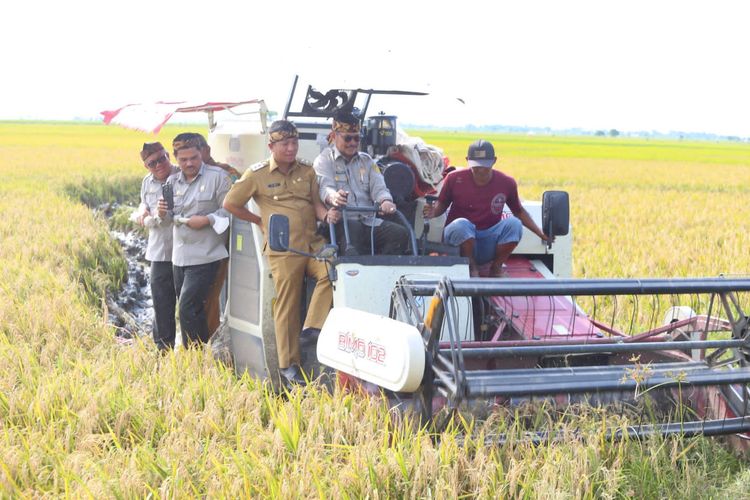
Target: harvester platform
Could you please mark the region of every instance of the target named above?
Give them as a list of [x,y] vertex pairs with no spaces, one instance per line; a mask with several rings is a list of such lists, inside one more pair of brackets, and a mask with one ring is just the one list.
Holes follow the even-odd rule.
[[[401,280],[392,294],[391,317],[414,325],[422,335],[428,367],[415,398],[424,418],[430,418],[439,400],[450,410],[479,400],[502,406],[541,401],[560,406],[581,403],[604,405],[614,402],[636,408],[648,399],[658,406],[680,405],[688,410],[665,410],[666,422],[653,422],[653,413],[625,432],[630,435],[645,435],[653,432],[714,435],[750,433],[750,331],[745,311],[750,304],[750,279],[728,278],[615,280],[540,279],[532,276],[511,279],[477,278],[465,280]],[[473,323],[457,316],[456,301],[469,300],[475,302]],[[464,331],[472,323],[474,332]]]

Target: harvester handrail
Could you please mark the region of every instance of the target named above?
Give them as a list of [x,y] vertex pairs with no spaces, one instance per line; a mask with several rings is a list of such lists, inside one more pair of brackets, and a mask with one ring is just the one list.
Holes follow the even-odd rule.
[[[750,431],[750,317],[742,310],[746,303],[737,293],[750,291],[750,278],[602,279],[516,279],[510,278],[436,279],[413,278],[401,277],[392,297],[392,315],[399,314],[420,326],[429,363],[417,397],[422,418],[432,418],[432,395],[444,396],[449,410],[482,398],[505,404],[514,404],[536,400],[573,403],[583,401],[607,403],[614,400],[631,398],[637,409],[639,398],[647,396],[658,405],[690,402],[695,413],[679,414],[680,422],[622,428],[619,435],[640,436],[655,432],[714,435]],[[474,333],[478,339],[464,338],[458,331],[457,300],[487,296],[481,303],[492,307],[488,328],[498,330],[490,337]],[[605,315],[613,315],[609,326],[597,322],[596,300],[591,318],[577,307],[577,297],[613,296],[601,305]],[[656,312],[663,299],[653,299],[644,325],[633,326],[642,296],[672,296],[667,315],[659,316]],[[616,328],[624,319],[638,335],[617,332]],[[618,316],[618,296],[635,296],[625,301],[624,313]],[[681,295],[692,295],[687,306],[679,306]],[[693,309],[708,306],[708,314],[698,314]],[[723,337],[708,337],[711,331]],[[556,320],[557,307],[562,311]]]
[[[630,425],[624,428],[619,427],[608,429],[604,436],[608,440],[621,440],[626,436],[630,439],[640,439],[655,435],[687,437],[702,436],[716,436],[743,433],[750,431],[750,419],[742,417],[684,422],[675,422],[656,424],[648,424]],[[526,433],[523,440],[530,444],[537,445],[544,443],[570,441],[570,433],[558,431],[539,431]],[[490,435],[484,438],[487,445],[498,444],[504,444],[509,438],[504,434],[498,439]]]
[[[663,279],[654,278],[642,279],[543,279],[473,278],[464,280],[456,279],[452,280],[454,296],[547,296],[558,295],[579,296],[629,294],[634,295],[667,294],[715,293],[738,291],[750,291],[750,278],[741,279],[735,278],[685,278]],[[414,295],[421,296],[432,296],[438,286],[439,280],[416,279],[403,281],[402,286],[410,286]]]
[[[372,206],[346,206],[341,208],[342,216],[342,223],[345,235],[345,239],[348,245],[351,244],[350,240],[348,224],[349,220],[347,216],[348,213],[370,213],[377,215],[381,205],[377,204]],[[400,210],[396,209],[392,215],[396,216],[400,220],[402,225],[408,230],[411,247],[412,256],[418,256],[416,237],[413,229],[404,215]],[[336,241],[335,224],[329,224],[329,228],[331,241]],[[374,254],[374,247],[372,247],[374,241],[371,233],[371,253]]]

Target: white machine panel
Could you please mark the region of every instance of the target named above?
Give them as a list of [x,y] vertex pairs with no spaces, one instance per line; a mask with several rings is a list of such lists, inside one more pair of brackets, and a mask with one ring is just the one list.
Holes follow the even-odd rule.
[[417,329],[413,326],[379,315],[344,307],[335,307],[330,312],[321,331],[317,345],[317,356],[320,363],[390,390],[400,392],[413,392],[419,387],[424,373],[425,361],[424,343]]
[[249,124],[219,124],[209,136],[208,141],[211,147],[212,155],[216,160],[228,163],[242,173],[250,166],[269,157],[268,142],[267,135],[260,130],[260,125],[253,127]]

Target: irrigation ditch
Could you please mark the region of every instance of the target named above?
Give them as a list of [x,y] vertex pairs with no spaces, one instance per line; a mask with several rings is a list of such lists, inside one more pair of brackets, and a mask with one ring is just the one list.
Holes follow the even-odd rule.
[[[89,179],[78,185],[69,184],[64,189],[67,194],[91,209],[95,217],[102,219],[108,226],[110,237],[118,243],[122,251],[122,258],[126,261],[127,270],[120,283],[119,290],[106,289],[105,297],[100,297],[106,305],[107,322],[115,329],[115,342],[125,345],[132,344],[137,337],[151,337],[153,321],[153,305],[150,287],[150,264],[145,258],[148,238],[145,230],[130,220],[130,216],[137,206],[141,178],[119,178],[117,179]],[[228,331],[223,322],[211,338],[209,344],[214,357],[227,364],[231,364],[230,343]],[[182,345],[178,321],[176,342],[178,346]]]
[[[131,343],[135,337],[150,335],[153,322],[153,306],[150,288],[150,265],[145,259],[145,253],[147,245],[147,237],[140,229],[135,226],[128,228],[113,222],[114,214],[122,212],[132,212],[133,207],[114,203],[105,203],[92,208],[95,212],[107,220],[111,237],[117,241],[121,248],[127,264],[127,273],[119,290],[108,290],[105,300],[107,305],[108,323],[114,327],[116,332],[115,336],[118,343]],[[117,217],[115,221],[121,218]]]

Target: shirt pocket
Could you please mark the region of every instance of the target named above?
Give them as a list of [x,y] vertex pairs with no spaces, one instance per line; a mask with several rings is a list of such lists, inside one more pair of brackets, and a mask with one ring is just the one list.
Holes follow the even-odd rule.
[[158,208],[158,202],[161,197],[162,193],[160,187],[150,187],[144,194],[144,201],[146,205],[153,214]]
[[334,172],[334,183],[337,190],[342,189],[346,189],[347,185],[349,184],[348,179],[346,168],[339,169],[337,168]]
[[207,189],[206,190],[197,192],[195,198],[195,205],[196,213],[201,215],[205,215],[216,211],[218,207],[214,198],[214,193]]
[[179,191],[175,191],[173,195],[174,204],[174,208],[173,213],[176,214],[180,214],[184,212],[185,206],[185,198],[184,193]]
[[294,198],[301,199],[310,200],[311,196],[311,179],[305,178],[298,178],[298,179],[288,182],[287,188]]

